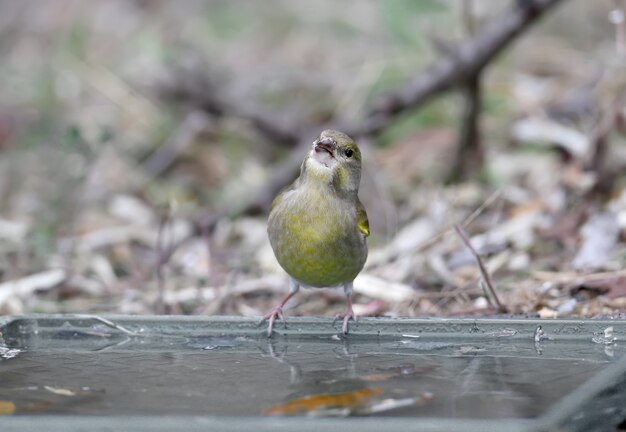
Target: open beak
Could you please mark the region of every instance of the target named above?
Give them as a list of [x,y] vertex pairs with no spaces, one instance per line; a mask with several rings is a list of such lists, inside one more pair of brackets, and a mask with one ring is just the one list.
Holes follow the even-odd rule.
[[315,151],[318,152],[326,151],[332,157],[334,157],[334,151],[336,147],[335,141],[328,137],[323,137],[318,140],[315,145]]

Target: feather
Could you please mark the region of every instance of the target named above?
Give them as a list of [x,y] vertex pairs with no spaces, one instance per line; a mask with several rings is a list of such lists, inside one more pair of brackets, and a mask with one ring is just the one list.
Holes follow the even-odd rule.
[[357,225],[360,232],[364,234],[365,237],[368,237],[370,234],[369,222],[366,210],[360,200],[357,197]]

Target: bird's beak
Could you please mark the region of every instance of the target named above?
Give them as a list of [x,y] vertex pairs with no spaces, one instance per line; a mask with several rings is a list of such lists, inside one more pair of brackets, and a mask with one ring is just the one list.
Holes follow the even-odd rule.
[[324,137],[317,140],[314,147],[317,153],[324,151],[328,153],[332,157],[334,157],[334,153],[336,146],[336,144],[334,140],[328,137]]

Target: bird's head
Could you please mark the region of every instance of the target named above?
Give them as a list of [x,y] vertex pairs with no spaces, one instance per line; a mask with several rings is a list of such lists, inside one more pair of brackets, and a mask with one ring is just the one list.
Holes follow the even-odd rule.
[[312,148],[305,159],[302,168],[302,175],[306,181],[320,182],[333,187],[339,192],[347,193],[358,191],[361,174],[361,153],[356,143],[348,136],[342,132],[331,130],[324,130],[313,143]]

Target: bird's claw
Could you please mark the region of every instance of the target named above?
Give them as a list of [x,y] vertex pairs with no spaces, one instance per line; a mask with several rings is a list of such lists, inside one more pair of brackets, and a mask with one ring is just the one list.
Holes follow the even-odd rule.
[[287,324],[281,307],[276,307],[273,311],[262,317],[262,318],[256,326],[260,326],[264,322],[269,320],[267,333],[270,338],[273,330],[274,321],[278,318],[283,321],[285,328],[287,328]]
[[351,308],[344,313],[337,314],[334,318],[333,322],[333,326],[337,321],[337,320],[341,319],[343,320],[342,331],[344,335],[348,335],[348,322],[351,318],[355,323],[357,322],[357,318],[352,309]]

